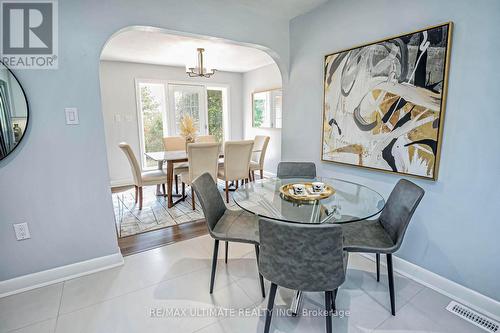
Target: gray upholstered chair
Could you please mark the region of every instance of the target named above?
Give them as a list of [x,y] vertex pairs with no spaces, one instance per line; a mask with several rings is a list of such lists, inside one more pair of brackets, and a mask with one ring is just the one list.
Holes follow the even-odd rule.
[[332,332],[331,312],[335,307],[335,300],[338,287],[344,282],[347,266],[348,254],[343,249],[343,240],[342,229],[339,225],[331,224],[304,224],[284,222],[266,219],[259,219],[260,253],[258,259],[260,273],[271,282],[264,333],[269,331],[277,285],[296,290],[315,292],[325,292],[325,307],[327,311],[326,324],[327,332]]
[[277,177],[281,179],[292,178],[316,178],[316,165],[312,162],[279,162],[277,170]]
[[382,212],[378,219],[344,224],[341,225],[344,233],[344,249],[349,252],[376,253],[377,277],[378,282],[380,278],[380,254],[385,253],[387,257],[387,265],[391,307],[391,313],[395,316],[395,303],[392,253],[396,252],[401,246],[405,232],[410,221],[425,192],[422,188],[407,180],[401,178],[392,191]]
[[[213,292],[217,260],[219,241],[226,241],[226,264],[227,262],[228,241],[235,242],[254,244],[256,253],[257,261],[259,257],[259,241],[258,220],[257,216],[242,210],[228,210],[219,192],[216,184],[212,176],[207,172],[198,177],[192,182],[192,186],[199,200],[206,219],[209,234],[215,239],[212,263],[212,269],[210,285],[210,293]],[[265,298],[264,284],[262,276],[259,272],[259,277],[262,295]]]

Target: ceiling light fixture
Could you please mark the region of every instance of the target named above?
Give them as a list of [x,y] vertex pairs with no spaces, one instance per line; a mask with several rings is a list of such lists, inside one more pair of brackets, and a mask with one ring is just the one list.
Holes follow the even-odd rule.
[[187,67],[186,69],[186,73],[187,73],[189,77],[204,77],[209,78],[213,75],[215,74],[216,70],[214,69],[206,70],[208,69],[204,67],[203,52],[205,51],[204,48],[197,48],[198,56],[198,62],[197,67]]

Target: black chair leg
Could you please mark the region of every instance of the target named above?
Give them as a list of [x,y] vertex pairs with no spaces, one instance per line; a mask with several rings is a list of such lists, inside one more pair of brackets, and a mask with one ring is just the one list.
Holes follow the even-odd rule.
[[332,317],[331,319],[332,307],[331,307],[333,300],[332,301],[333,292],[331,291],[326,291],[325,294],[325,299],[326,317],[326,332],[328,333],[332,333]]
[[[263,277],[259,271],[259,280],[261,289],[262,297],[265,298],[265,291]],[[257,264],[258,266],[259,260],[259,245],[256,244],[255,247],[256,256]],[[258,268],[259,270],[259,267]]]
[[227,240],[225,243],[225,261],[226,265],[228,261],[228,246],[229,242]]
[[219,240],[215,240],[214,247],[213,257],[212,262],[212,268],[210,286],[210,294],[214,293],[213,292],[214,283],[216,271],[217,259],[218,254]]
[[381,281],[380,280],[380,254],[378,253],[376,253],[376,272],[377,282]]
[[335,289],[333,292],[331,303],[332,312],[335,312],[336,310],[336,299],[338,291],[338,289]]
[[265,326],[264,333],[268,333],[270,328],[271,318],[272,320],[272,314],[277,287],[277,285],[273,283],[271,283],[271,285],[269,295],[268,303],[266,315]]
[[387,254],[387,266],[388,272],[389,290],[390,294],[391,310],[392,315],[395,316],[396,312],[395,311],[395,299],[394,284],[393,269],[392,254]]

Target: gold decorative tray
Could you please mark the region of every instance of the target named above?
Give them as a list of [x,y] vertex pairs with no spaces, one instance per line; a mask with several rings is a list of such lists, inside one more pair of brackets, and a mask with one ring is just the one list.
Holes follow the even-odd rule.
[[335,193],[335,189],[331,186],[326,183],[322,192],[318,193],[314,193],[312,189],[312,182],[305,182],[297,184],[304,184],[306,189],[305,194],[301,195],[297,195],[293,193],[293,185],[297,183],[292,183],[284,185],[280,187],[280,192],[283,198],[295,201],[306,202],[313,202],[318,200],[325,199],[331,196]]

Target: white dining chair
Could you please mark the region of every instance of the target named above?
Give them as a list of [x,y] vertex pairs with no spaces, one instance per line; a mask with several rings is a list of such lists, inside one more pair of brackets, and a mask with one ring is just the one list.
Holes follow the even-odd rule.
[[[186,148],[186,141],[184,137],[178,136],[169,136],[163,138],[163,142],[165,151],[184,151]],[[175,163],[174,167],[175,189],[177,194],[179,193],[178,188],[178,180],[179,176],[182,172],[186,172],[188,169],[188,162],[183,162],[181,163]]]
[[[185,186],[193,184],[191,183],[201,175],[208,172],[216,182],[217,181],[218,161],[220,149],[220,143],[192,143],[188,145],[188,155],[189,165],[188,170],[181,173],[180,177],[182,184],[182,195],[185,199]],[[192,202],[192,209],[195,210],[195,197],[193,188],[191,185]]]
[[224,163],[219,165],[218,178],[225,181],[225,186],[226,202],[229,203],[229,182],[234,180],[237,186],[239,180],[247,180],[249,176],[249,166],[254,143],[254,140],[243,140],[241,141],[226,141],[224,147]]
[[217,142],[216,137],[213,135],[200,135],[202,136],[198,136],[195,138],[195,142],[200,143],[213,143]]
[[254,144],[252,156],[250,163],[250,171],[252,180],[255,181],[255,171],[259,171],[260,175],[260,179],[263,179],[263,174],[265,157],[270,138],[269,136],[263,136],[257,135],[254,140]]
[[130,164],[133,176],[133,180],[135,188],[135,203],[139,202],[139,210],[142,210],[143,202],[143,186],[157,185],[161,184],[163,186],[163,190],[165,193],[165,185],[167,182],[167,174],[162,170],[155,170],[143,172],[138,161],[129,144],[125,142],[121,142],[119,146],[125,154]]

